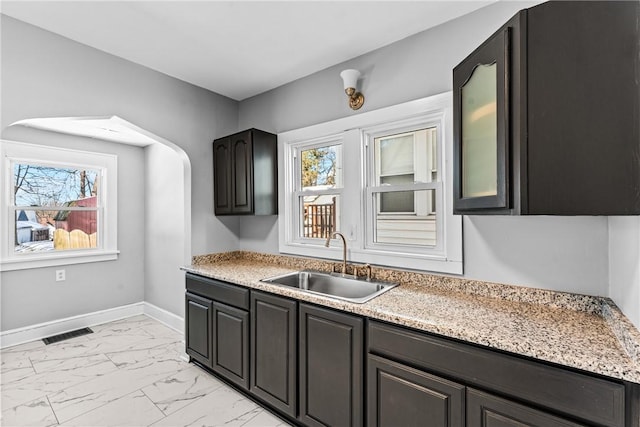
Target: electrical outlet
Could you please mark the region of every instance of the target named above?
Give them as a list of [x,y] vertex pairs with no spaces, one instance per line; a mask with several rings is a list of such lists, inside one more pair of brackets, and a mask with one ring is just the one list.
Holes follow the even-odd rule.
[[353,241],[357,240],[356,239],[357,233],[357,225],[351,225],[349,228],[348,236],[348,240]]
[[63,270],[56,270],[55,280],[58,281],[65,281],[66,279],[66,272],[63,268]]

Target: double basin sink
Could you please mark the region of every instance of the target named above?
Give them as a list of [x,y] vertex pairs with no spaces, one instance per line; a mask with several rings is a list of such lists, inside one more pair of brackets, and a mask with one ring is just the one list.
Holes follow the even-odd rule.
[[347,301],[354,303],[364,303],[388,291],[399,284],[372,280],[334,273],[327,273],[305,270],[260,280],[262,282],[299,289],[304,292],[321,295]]

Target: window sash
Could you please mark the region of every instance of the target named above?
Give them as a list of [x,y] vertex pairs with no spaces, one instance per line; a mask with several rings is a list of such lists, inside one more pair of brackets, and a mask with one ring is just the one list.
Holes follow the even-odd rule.
[[[320,149],[339,145],[342,152],[343,144],[342,137],[333,135],[322,138],[290,145],[290,149],[292,150],[293,158],[293,171],[294,175],[293,180],[293,191],[311,191],[309,192],[326,191],[324,190],[303,190],[302,173],[302,152],[316,149]],[[325,190],[329,190],[341,189],[343,186],[343,182],[342,171],[343,167],[342,160],[343,154],[341,153],[338,159],[337,169],[339,169],[339,174],[335,185]]]
[[[363,138],[365,158],[366,181],[364,185],[364,250],[431,255],[439,256],[445,253],[444,206],[442,176],[444,161],[442,116],[437,116],[436,120],[414,118],[377,126],[373,128],[363,130]],[[436,242],[435,246],[427,245],[414,245],[376,242],[377,228],[377,221],[381,218],[409,218],[416,215],[416,204],[413,212],[380,212],[381,199],[378,194],[413,191],[413,192],[431,190],[435,192],[435,209],[431,209],[426,215],[435,215],[436,229]],[[418,169],[415,156],[419,155],[415,145],[419,142],[414,136],[413,145],[414,165],[413,169],[414,177],[424,177],[433,181],[428,182],[422,181],[418,178],[413,183],[395,184],[379,184],[379,180],[384,176],[379,176],[381,156],[379,144],[376,144],[376,140],[394,136],[405,136],[424,129],[434,129],[428,132],[426,137],[432,151],[427,155],[439,154],[423,172]]]
[[[443,196],[443,187],[442,182],[433,182],[429,183],[422,183],[377,187],[370,187],[365,190],[365,250],[376,250],[393,252],[422,253],[436,255],[444,252],[444,220],[442,212]],[[435,191],[435,200],[436,208],[433,214],[427,212],[427,216],[434,215],[436,224],[436,245],[432,246],[417,246],[376,242],[376,225],[378,217],[399,219],[403,217],[406,218],[416,214],[411,212],[392,212],[386,213],[378,211],[379,198],[375,195],[403,191],[423,191],[425,190],[431,190]]]
[[[304,237],[303,210],[301,199],[306,196],[337,196],[340,204],[343,195],[342,176],[337,179],[335,186],[324,189],[303,190],[302,175],[302,152],[304,151],[335,146],[340,146],[340,150],[343,151],[343,140],[342,135],[336,134],[290,144],[287,148],[291,161],[291,166],[290,173],[287,177],[290,188],[289,207],[288,212],[292,212],[291,227],[287,231],[289,241],[300,244],[319,245],[324,245],[320,238]],[[341,153],[336,166],[340,171],[341,175],[343,166],[342,161],[343,153]],[[341,223],[340,212],[339,208],[336,214],[336,224]]]

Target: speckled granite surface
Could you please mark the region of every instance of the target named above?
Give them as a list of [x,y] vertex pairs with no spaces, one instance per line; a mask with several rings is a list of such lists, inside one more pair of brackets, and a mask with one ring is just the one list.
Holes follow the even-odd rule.
[[185,271],[346,311],[449,337],[454,338],[614,378],[640,383],[640,333],[609,299],[454,278],[389,269],[373,268],[373,278],[397,282],[401,285],[364,304],[357,304],[302,292],[295,289],[259,282],[263,279],[301,269],[328,271],[338,263],[321,260],[246,252],[232,252],[194,257],[193,265],[184,267]]

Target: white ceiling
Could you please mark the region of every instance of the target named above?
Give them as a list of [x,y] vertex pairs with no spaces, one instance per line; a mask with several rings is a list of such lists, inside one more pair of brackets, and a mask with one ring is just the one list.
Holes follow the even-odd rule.
[[368,52],[490,4],[495,0],[457,1],[167,1],[2,1],[0,7],[2,13],[193,84],[237,100],[245,99]]

